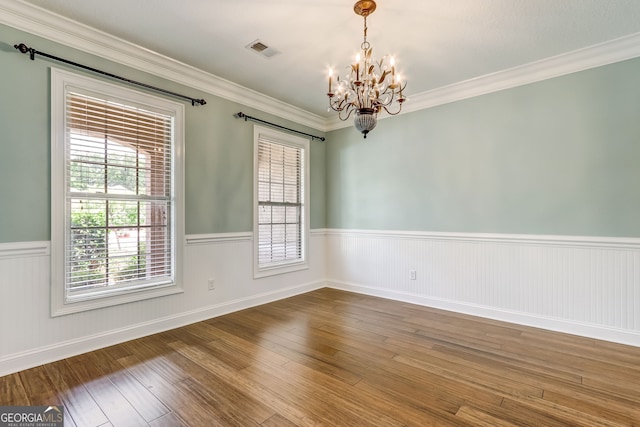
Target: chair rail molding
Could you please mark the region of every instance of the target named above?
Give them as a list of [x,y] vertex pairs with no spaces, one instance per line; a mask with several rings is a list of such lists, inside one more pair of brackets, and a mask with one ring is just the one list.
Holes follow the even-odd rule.
[[50,256],[50,241],[32,241],[30,242],[18,242],[0,243],[0,260],[8,258],[41,256]]

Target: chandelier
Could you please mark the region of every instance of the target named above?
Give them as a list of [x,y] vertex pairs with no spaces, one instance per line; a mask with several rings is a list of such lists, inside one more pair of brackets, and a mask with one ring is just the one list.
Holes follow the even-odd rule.
[[386,55],[379,61],[373,58],[371,45],[367,40],[367,17],[375,11],[376,3],[372,0],[358,0],[354,6],[354,12],[364,19],[363,41],[361,45],[361,52],[357,54],[355,62],[346,68],[350,71],[342,80],[338,74],[334,83],[333,69],[329,69],[329,89],[327,94],[330,108],[338,113],[340,120],[345,121],[355,112],[354,124],[356,128],[366,138],[368,133],[377,125],[377,115],[384,109],[390,116],[399,114],[406,99],[403,94],[406,84],[401,81],[400,75],[396,73],[394,57]]

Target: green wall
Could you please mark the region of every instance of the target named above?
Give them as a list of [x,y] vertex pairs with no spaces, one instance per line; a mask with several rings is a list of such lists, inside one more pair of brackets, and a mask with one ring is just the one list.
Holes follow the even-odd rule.
[[329,228],[601,236],[640,237],[640,58],[381,120],[365,141],[352,127],[329,132],[327,148],[327,224]]
[[[640,237],[640,59],[635,59],[382,120],[365,141],[352,127],[329,132],[325,143],[311,142],[311,228],[330,228]],[[186,234],[250,231],[252,227],[252,125],[231,117],[239,111],[306,132],[322,134],[314,130],[208,94],[0,25],[0,242],[49,240],[50,232],[49,67],[66,67],[41,58],[31,61],[11,46],[22,41],[40,50],[164,88],[208,99],[205,107],[186,107]]]
[[[251,231],[252,227],[253,125],[232,117],[238,111],[305,132],[321,135],[318,131],[197,90],[174,83],[43,39],[7,26],[0,25],[0,242],[40,241],[50,239],[50,67],[67,68],[63,65],[39,57],[33,61],[13,48],[14,44],[22,42],[39,50],[142,82],[207,100],[204,107],[193,107],[186,101],[185,185],[186,189],[185,226],[187,234],[200,234]],[[325,153],[327,144],[314,141],[311,145],[311,228],[322,228],[326,226],[325,211]]]

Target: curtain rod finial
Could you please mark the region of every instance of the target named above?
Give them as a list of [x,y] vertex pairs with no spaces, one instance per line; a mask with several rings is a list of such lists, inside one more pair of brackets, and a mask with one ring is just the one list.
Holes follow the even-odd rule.
[[35,53],[36,53],[35,49],[29,47],[23,43],[18,44],[14,45],[14,48],[18,50],[23,54],[28,53],[30,54],[30,59],[33,60],[35,59]]

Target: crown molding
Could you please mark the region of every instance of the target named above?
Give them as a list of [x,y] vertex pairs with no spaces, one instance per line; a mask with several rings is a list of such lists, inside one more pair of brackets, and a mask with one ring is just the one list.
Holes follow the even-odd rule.
[[[402,114],[408,113],[436,106],[545,80],[638,57],[640,56],[640,32],[631,35],[515,67],[420,93],[409,95],[409,102],[404,104]],[[351,121],[342,122],[335,116],[327,120],[326,130],[329,131],[351,126]],[[380,114],[379,119],[384,119],[392,116]]]
[[114,36],[19,0],[0,0],[0,23],[102,58],[185,85],[240,104],[322,131],[326,129],[326,119],[322,117],[201,70]]
[[[342,121],[336,116],[325,118],[193,67],[80,23],[19,0],[0,0],[0,23],[109,60],[127,66],[149,73],[276,116],[325,132],[351,126],[351,121]],[[640,32],[631,35],[497,72],[427,91],[411,95],[401,114],[407,113],[544,80],[622,61],[640,56]],[[384,119],[392,116],[381,114],[379,118]]]

